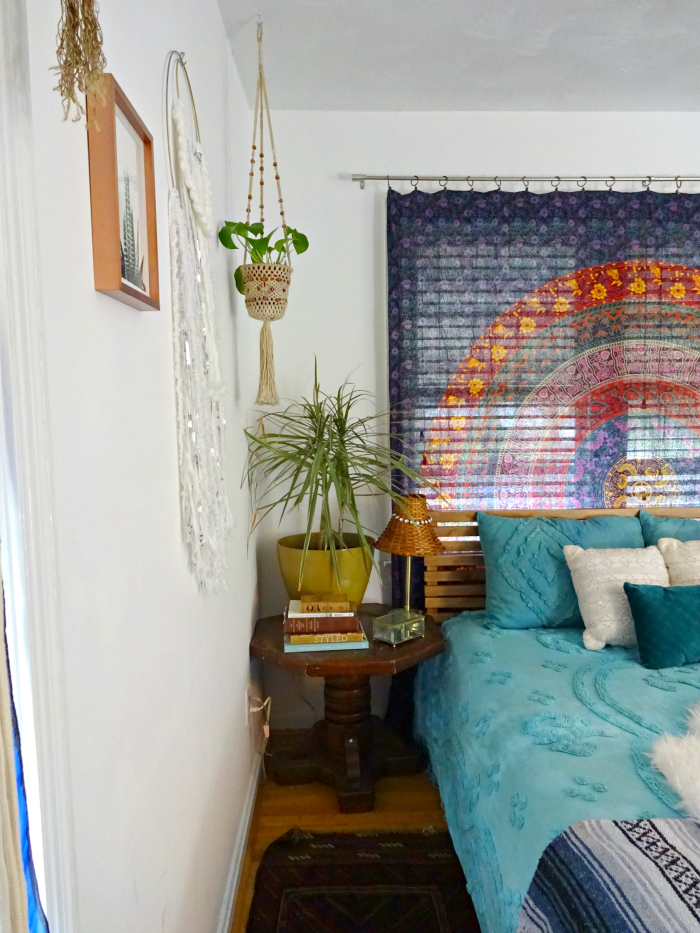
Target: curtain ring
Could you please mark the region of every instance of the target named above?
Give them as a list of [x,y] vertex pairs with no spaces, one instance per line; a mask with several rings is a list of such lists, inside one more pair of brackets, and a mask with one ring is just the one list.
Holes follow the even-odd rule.
[[674,193],[678,194],[679,193],[681,189],[682,183],[680,176],[676,176],[675,180],[676,188],[676,192]]
[[392,190],[391,188],[389,176],[387,174],[387,189],[388,191]]
[[583,185],[578,180],[576,183],[578,187],[582,190],[586,190],[585,189],[587,182],[587,178],[585,175],[581,177],[583,181]]
[[650,186],[652,182],[652,176],[647,176],[646,180],[642,180],[642,185],[645,190],[650,190]]
[[498,190],[500,191],[502,182],[500,180],[498,176],[495,176],[493,180]]
[[410,182],[414,190],[415,188],[416,190],[420,180],[418,176],[416,176],[418,175],[414,176],[415,182],[414,182],[412,178]]
[[561,184],[561,180],[560,176],[555,176],[556,184],[555,184],[553,180],[550,180],[550,183],[555,190],[556,191],[557,191],[560,184]]
[[605,183],[609,190],[612,190],[613,187],[616,182],[616,177],[611,175],[610,178],[610,184],[606,179]]
[[529,191],[529,181],[524,175],[521,179],[521,181],[524,186],[526,191]]
[[441,188],[446,189],[449,181],[448,176],[441,176],[444,180],[444,184],[442,180],[438,182]]

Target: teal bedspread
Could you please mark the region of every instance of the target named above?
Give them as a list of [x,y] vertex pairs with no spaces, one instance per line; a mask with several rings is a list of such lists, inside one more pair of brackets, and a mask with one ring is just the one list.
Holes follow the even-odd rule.
[[512,933],[517,929],[519,909],[547,843],[571,825],[581,820],[657,818],[679,815],[677,798],[660,774],[651,770],[646,754],[660,733],[684,733],[686,709],[700,698],[700,664],[652,672],[639,665],[636,650],[611,647],[594,653],[583,648],[581,629],[506,630],[485,625],[482,612],[466,613],[442,625],[447,644],[445,653],[421,666],[416,684],[416,732],[426,743],[452,835],[484,933]]

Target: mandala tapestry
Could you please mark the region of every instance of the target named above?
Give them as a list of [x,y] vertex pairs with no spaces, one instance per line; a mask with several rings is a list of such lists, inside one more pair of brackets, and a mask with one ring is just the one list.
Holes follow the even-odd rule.
[[389,191],[387,207],[388,237],[390,397],[395,413],[393,428],[405,437],[405,448],[442,493],[433,508],[548,508],[690,506],[700,503],[700,195],[579,191],[574,193],[439,192],[431,195],[416,190],[408,196]]

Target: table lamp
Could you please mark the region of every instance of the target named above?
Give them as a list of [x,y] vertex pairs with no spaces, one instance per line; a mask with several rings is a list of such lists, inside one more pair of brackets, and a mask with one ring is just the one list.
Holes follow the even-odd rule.
[[404,606],[376,619],[374,625],[374,638],[393,644],[398,644],[408,639],[424,634],[424,614],[410,608],[411,560],[413,556],[435,556],[444,553],[444,547],[436,535],[424,495],[412,494],[402,498],[400,503],[393,503],[392,515],[388,524],[374,546],[384,552],[406,557]]

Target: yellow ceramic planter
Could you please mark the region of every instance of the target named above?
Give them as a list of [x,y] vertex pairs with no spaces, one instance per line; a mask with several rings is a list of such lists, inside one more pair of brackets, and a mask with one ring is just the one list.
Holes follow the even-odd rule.
[[345,593],[351,602],[359,605],[362,601],[370,579],[372,564],[364,556],[361,548],[357,546],[358,536],[347,534],[344,538],[349,547],[337,552],[340,586],[336,579],[331,560],[330,552],[326,550],[318,550],[318,535],[312,535],[311,547],[307,555],[301,589],[299,583],[304,535],[295,535],[287,536],[279,540],[277,546],[279,563],[284,583],[290,599],[298,599],[302,593]]

